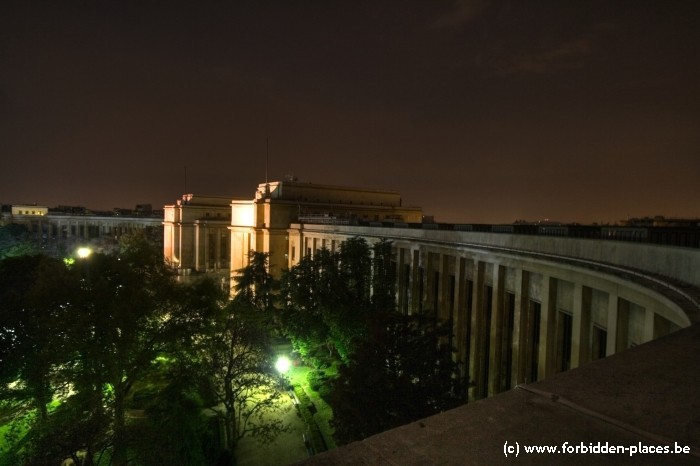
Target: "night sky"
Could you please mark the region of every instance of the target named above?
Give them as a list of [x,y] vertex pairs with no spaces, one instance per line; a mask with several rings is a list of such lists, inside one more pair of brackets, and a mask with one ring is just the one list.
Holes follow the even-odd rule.
[[129,208],[138,203],[171,204],[184,192],[252,198],[257,184],[264,181],[266,142],[269,137],[269,180],[292,174],[303,181],[400,191],[405,205],[418,205],[441,222],[512,222],[517,219],[615,223],[630,216],[656,215],[700,217],[700,3],[696,1],[525,1],[216,1],[5,1],[0,1],[0,203],[79,204],[95,209]]

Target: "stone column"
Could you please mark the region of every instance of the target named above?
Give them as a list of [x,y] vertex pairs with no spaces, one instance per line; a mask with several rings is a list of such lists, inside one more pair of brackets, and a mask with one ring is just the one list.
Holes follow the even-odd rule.
[[397,296],[396,298],[398,311],[403,313],[405,308],[405,301],[407,297],[404,292],[406,284],[406,280],[410,277],[406,277],[404,273],[405,269],[405,255],[406,251],[405,248],[398,246],[396,250],[397,262]]
[[210,234],[210,230],[209,226],[205,223],[203,227],[204,233],[203,231],[204,237],[203,251],[204,261],[204,270],[206,271],[211,268],[210,259],[210,240],[209,236]]
[[487,395],[482,392],[481,374],[484,364],[483,341],[486,337],[484,327],[484,281],[485,263],[474,258],[474,278],[473,282],[471,335],[469,372],[470,380],[474,385],[469,390],[469,400],[477,400]]
[[514,309],[513,351],[512,381],[516,384],[526,383],[527,354],[528,310],[529,292],[529,273],[521,269],[515,270]]
[[574,287],[572,333],[571,364],[572,369],[589,362],[591,350],[590,345],[591,317],[591,298],[592,292],[591,288],[575,283]]
[[503,332],[504,290],[505,272],[506,268],[498,264],[494,264],[493,269],[493,276],[491,316],[491,326],[487,331],[490,337],[488,394],[490,396],[497,394],[501,391],[502,369]]
[[197,271],[201,271],[202,262],[201,251],[201,242],[202,244],[201,238],[202,234],[201,229],[201,225],[197,223],[194,226],[195,230],[194,247],[195,260],[194,265],[194,269]]
[[221,240],[222,236],[222,232],[220,228],[215,228],[215,236],[216,234],[215,241],[215,262],[214,267],[218,270],[222,268],[222,242]]
[[178,223],[175,228],[176,232],[177,240],[177,251],[178,267],[183,267],[183,258],[182,253],[183,253],[182,249],[183,245],[182,236],[182,224]]
[[628,348],[629,342],[629,301],[618,297],[617,329],[615,352],[619,352]]
[[435,290],[434,277],[435,268],[434,259],[434,254],[429,251],[423,251],[423,259],[422,263],[424,264],[423,281],[423,293],[422,308],[424,312],[430,312],[435,318],[437,315],[437,307],[435,304],[435,299],[437,290]]
[[419,250],[413,250],[412,253],[411,294],[409,312],[409,314],[413,314],[417,313],[420,307],[420,301],[422,298],[419,293],[420,285],[419,281],[420,279],[419,273],[420,255]]
[[541,313],[538,370],[538,380],[542,380],[555,372],[556,356],[555,358],[556,344],[556,313],[557,291],[557,282],[555,278],[543,276],[542,287]]
[[[453,327],[456,340],[455,347],[455,358],[458,363],[463,364],[466,362],[466,357],[468,350],[466,347],[466,334],[467,328],[465,302],[466,296],[465,259],[461,257],[455,257],[455,278],[454,313],[454,318]],[[463,370],[462,376],[466,375]]]
[[618,322],[618,294],[610,292],[609,296],[607,314],[607,326],[606,357],[616,353],[618,329],[617,330]]
[[449,278],[449,268],[450,256],[441,253],[439,257],[439,263],[438,267],[439,271],[438,296],[437,302],[438,306],[436,315],[440,321],[445,321],[449,319],[450,298],[449,293],[450,293]]
[[650,341],[654,339],[654,328],[655,314],[653,310],[648,307],[645,309],[644,326],[643,335],[643,339],[642,343]]

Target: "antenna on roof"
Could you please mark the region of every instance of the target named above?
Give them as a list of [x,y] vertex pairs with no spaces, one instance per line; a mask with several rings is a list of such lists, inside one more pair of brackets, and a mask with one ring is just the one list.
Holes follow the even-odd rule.
[[265,182],[267,185],[268,181],[268,174],[269,154],[269,138],[266,137],[266,153],[265,172]]
[[265,172],[265,197],[269,197],[270,193],[270,188],[268,180],[268,176],[269,154],[269,138],[266,137],[266,151]]

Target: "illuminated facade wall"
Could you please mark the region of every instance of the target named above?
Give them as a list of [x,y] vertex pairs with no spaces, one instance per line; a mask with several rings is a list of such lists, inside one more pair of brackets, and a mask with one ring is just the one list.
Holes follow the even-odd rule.
[[185,274],[191,271],[210,271],[228,269],[233,274],[248,264],[248,257],[251,250],[269,253],[270,272],[276,275],[289,266],[289,235],[287,231],[291,223],[306,219],[316,222],[336,224],[350,224],[360,222],[391,222],[420,223],[422,219],[422,210],[416,207],[403,207],[399,193],[287,181],[259,184],[253,199],[234,199],[217,197],[186,195],[174,205],[164,206],[164,254],[166,262]]
[[176,204],[164,206],[164,257],[166,262],[183,274],[193,271],[207,272],[212,271],[228,271],[230,266],[229,239],[229,228],[231,215],[230,198],[207,196],[196,196],[189,194],[183,196]]
[[295,181],[280,181],[259,185],[253,201],[233,201],[231,205],[231,269],[234,273],[248,264],[248,251],[253,250],[269,253],[270,272],[276,276],[290,265],[289,251],[290,247],[288,230],[293,222],[306,219],[315,223],[340,224],[351,224],[359,222],[391,222],[420,223],[422,219],[422,210],[417,207],[403,207],[399,193],[306,183]]
[[14,216],[44,216],[48,214],[48,207],[43,206],[29,205],[11,205],[11,214]]

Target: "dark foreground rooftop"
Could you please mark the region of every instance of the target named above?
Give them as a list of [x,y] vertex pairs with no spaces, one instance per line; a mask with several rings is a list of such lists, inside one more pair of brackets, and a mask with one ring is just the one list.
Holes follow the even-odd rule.
[[[310,458],[303,465],[413,465],[502,464],[700,464],[700,325],[695,325],[665,337],[544,380],[422,420]],[[526,453],[525,446],[552,446],[559,453]],[[643,448],[661,447],[661,453],[639,453]],[[594,453],[590,450],[606,446],[608,453]],[[609,452],[610,446],[628,448],[614,453]],[[690,453],[674,453],[675,449],[684,447]],[[565,442],[568,452],[562,453]]]

